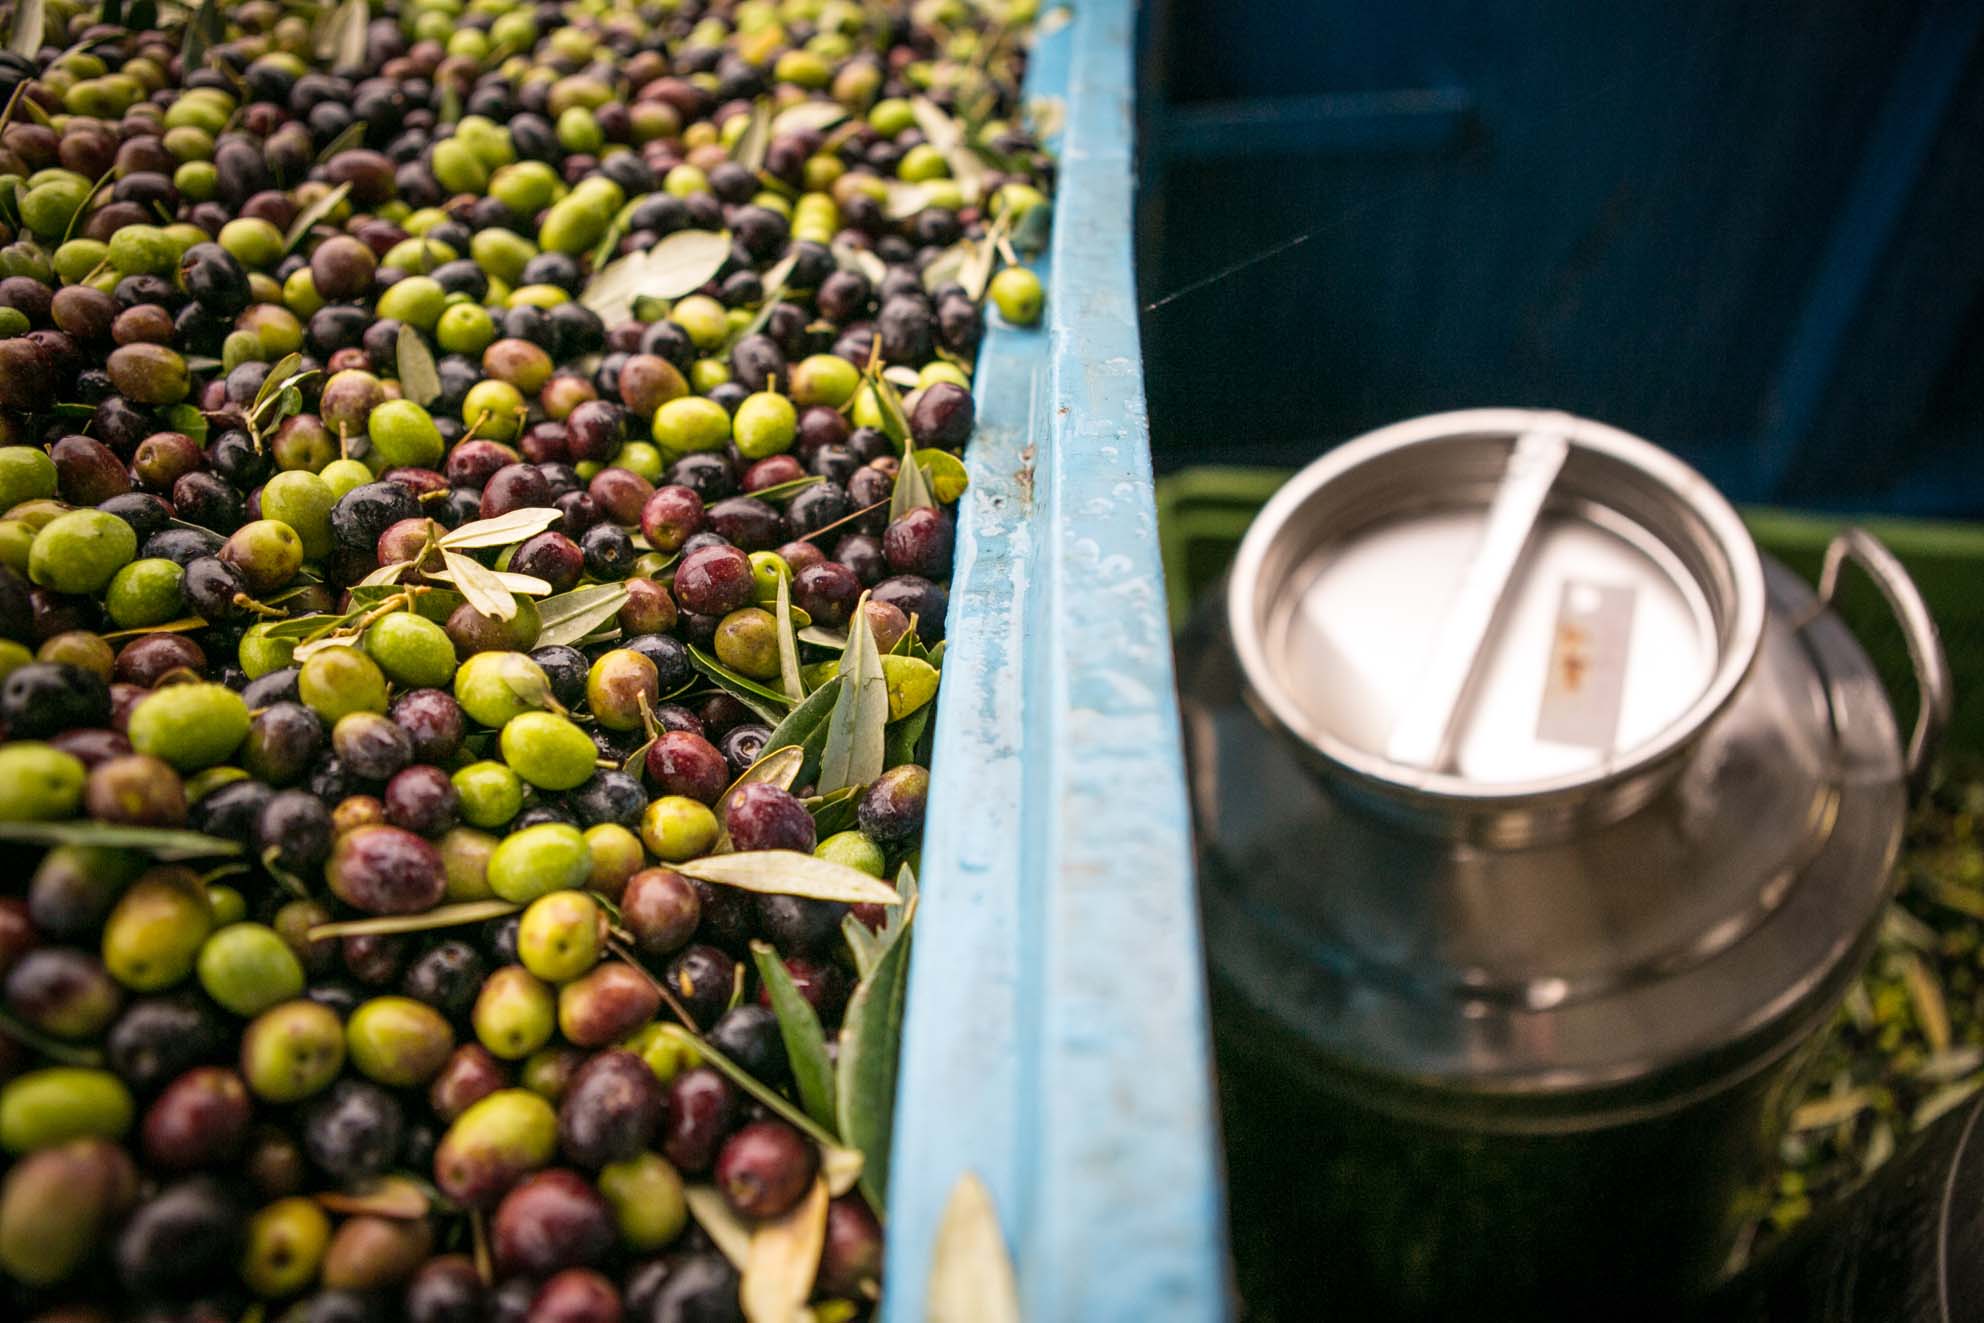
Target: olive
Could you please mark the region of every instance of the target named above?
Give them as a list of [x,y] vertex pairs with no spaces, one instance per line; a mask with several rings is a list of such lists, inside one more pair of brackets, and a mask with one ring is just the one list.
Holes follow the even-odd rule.
[[666,731],[656,738],[645,756],[645,768],[650,782],[667,795],[685,797],[711,805],[721,795],[731,779],[728,766],[721,753],[703,737],[684,732]]
[[374,914],[416,913],[438,904],[446,888],[440,855],[432,844],[408,831],[392,826],[372,825],[348,832],[335,841],[326,875],[333,894],[355,908]]
[[654,1323],[732,1323],[742,1317],[738,1299],[739,1279],[736,1270],[718,1253],[699,1253],[681,1259],[657,1289],[649,1307],[648,1318]]
[[863,834],[886,847],[899,845],[915,837],[922,827],[929,788],[929,770],[914,764],[904,764],[885,771],[862,795],[857,807],[857,821]]
[[297,1102],[323,1089],[335,1079],[345,1060],[345,1031],[335,1012],[311,1000],[294,1000],[275,1006],[255,1018],[243,1033],[241,1044],[241,1073],[253,1094],[272,1103]]
[[343,1222],[333,1234],[324,1256],[319,1280],[328,1291],[376,1292],[406,1283],[428,1257],[433,1245],[433,1230],[426,1219],[394,1219],[362,1213]]
[[120,1232],[114,1251],[118,1277],[129,1292],[145,1296],[176,1295],[190,1292],[233,1266],[243,1229],[242,1211],[223,1185],[212,1177],[197,1176],[165,1188],[140,1205]]
[[81,805],[87,768],[79,758],[47,744],[26,741],[0,747],[0,821],[54,820],[72,817]]
[[131,1125],[134,1104],[128,1089],[116,1075],[95,1068],[55,1066],[16,1075],[0,1088],[0,1147],[14,1155],[84,1137],[121,1138]]
[[102,1234],[125,1210],[137,1194],[138,1175],[125,1151],[104,1139],[80,1139],[32,1153],[11,1166],[0,1189],[0,1269],[30,1287],[46,1287],[69,1278],[87,1261]]
[[518,935],[518,956],[524,967],[540,979],[553,984],[568,982],[592,968],[600,958],[606,922],[601,906],[583,891],[557,890],[534,899],[522,915]]
[[267,1204],[250,1216],[246,1225],[240,1271],[243,1282],[258,1295],[269,1299],[290,1296],[314,1283],[332,1232],[329,1219],[315,1200],[291,1196]]
[[102,938],[103,963],[120,983],[137,991],[156,991],[172,986],[192,972],[195,959],[211,928],[212,914],[207,895],[190,872],[159,867],[140,878],[119,898],[105,922]]
[[[402,520],[416,517],[421,513],[417,499],[409,489],[397,482],[377,481],[360,485],[341,496],[333,507],[330,516],[333,536],[338,546],[349,552],[371,557],[380,537],[390,526]],[[385,409],[382,404],[372,413]]]
[[102,678],[81,668],[57,663],[31,663],[14,668],[0,684],[0,719],[4,719],[10,738],[37,740],[70,728],[103,726],[110,723],[110,694]]
[[324,725],[315,712],[299,703],[280,701],[269,704],[253,714],[247,737],[240,751],[241,765],[253,776],[274,786],[290,785],[301,779],[327,744]]
[[818,1168],[818,1149],[795,1129],[781,1121],[769,1120],[748,1123],[725,1141],[717,1157],[714,1172],[715,1183],[732,1210],[744,1218],[773,1218],[793,1206],[811,1185]]
[[[640,830],[643,844],[662,861],[678,863],[699,857],[709,852],[717,840],[720,828],[715,816],[706,803],[681,795],[664,795],[651,801],[643,812]],[[665,732],[663,738],[679,732]]]
[[60,488],[65,499],[81,504],[97,505],[129,492],[131,484],[129,474],[114,452],[100,442],[85,436],[65,436],[48,451],[60,476]]
[[719,545],[701,548],[686,555],[677,567],[674,590],[682,609],[700,614],[720,616],[751,604],[755,586],[751,565],[745,553],[733,546]]
[[45,946],[22,954],[5,974],[5,1000],[8,1009],[28,1025],[52,1037],[68,1039],[95,1039],[122,1010],[123,993],[98,959],[77,948]]
[[576,1072],[561,1098],[559,1108],[559,1135],[561,1150],[570,1161],[591,1169],[639,1156],[657,1132],[664,1114],[664,1097],[658,1079],[642,1059],[626,1051],[606,1051],[592,1057]]
[[639,522],[644,536],[656,550],[667,552],[676,550],[691,536],[702,529],[705,523],[704,503],[697,492],[685,486],[669,485],[656,488],[643,504]]
[[139,1128],[145,1160],[153,1167],[185,1171],[228,1164],[241,1152],[252,1118],[252,1102],[242,1078],[231,1069],[217,1066],[197,1066],[172,1081],[148,1107]]
[[549,1163],[556,1151],[557,1119],[552,1105],[536,1094],[522,1089],[501,1089],[478,1100],[453,1121],[434,1157],[435,1183],[446,1196],[460,1204],[486,1208],[494,1205],[522,1176]]
[[426,1096],[434,1113],[444,1121],[451,1121],[479,1099],[508,1086],[510,1081],[500,1062],[479,1042],[459,1045],[430,1083]]
[[648,976],[622,961],[600,964],[584,975],[563,985],[557,993],[557,1017],[559,1030],[569,1042],[582,1047],[599,1047],[618,1040],[655,1017],[661,1006],[661,995]]
[[460,809],[460,797],[448,775],[437,767],[420,765],[407,768],[394,775],[385,788],[384,801],[386,820],[393,825],[424,836],[438,836],[455,825]]
[[309,1159],[339,1183],[352,1185],[387,1171],[395,1162],[401,1147],[405,1116],[393,1095],[373,1084],[357,1080],[342,1080],[308,1106],[302,1116],[302,1137]]
[[201,999],[187,994],[134,1000],[111,1027],[104,1044],[108,1064],[131,1088],[149,1093],[194,1066],[222,1055],[228,1046],[227,1037],[216,1015]]
[[561,532],[547,531],[538,534],[518,546],[512,554],[509,564],[510,571],[543,579],[550,584],[554,594],[568,591],[577,584],[587,567],[585,557],[579,546]]
[[155,691],[139,701],[130,716],[127,733],[136,752],[157,756],[182,771],[196,771],[227,759],[248,735],[250,720],[247,706],[238,693],[218,683],[177,684]]
[[399,726],[382,713],[370,711],[354,711],[339,717],[331,732],[332,749],[343,764],[353,775],[368,781],[384,781],[405,767],[412,758],[412,740]]
[[882,1276],[883,1242],[880,1224],[862,1197],[850,1194],[829,1201],[824,1246],[818,1270],[818,1289],[825,1293],[850,1298],[869,1296],[878,1288]]
[[137,555],[136,534],[129,524],[114,515],[90,508],[59,514],[36,533],[29,550],[28,575],[34,583],[67,594],[98,594],[106,587],[114,575]]
[[408,1323],[482,1323],[486,1316],[483,1285],[473,1262],[467,1255],[451,1254],[430,1259],[421,1266],[407,1286],[403,1300],[404,1315]]
[[215,1001],[238,1016],[251,1017],[272,1006],[301,995],[304,987],[304,970],[296,954],[274,929],[255,923],[231,923],[212,934],[201,947],[195,966],[202,986]]
[[402,990],[409,996],[426,1003],[451,1019],[466,1013],[474,1000],[484,973],[483,960],[472,945],[458,940],[444,940],[423,953],[411,963],[403,979]]
[[345,1027],[348,1055],[353,1066],[368,1078],[393,1087],[412,1087],[424,1085],[442,1068],[453,1048],[453,1033],[447,1021],[429,1005],[406,996],[384,996],[370,999],[353,1012]]
[[605,769],[595,773],[590,779],[570,794],[568,802],[582,824],[588,828],[610,823],[636,829],[647,803],[647,796],[636,777],[616,770]]
[[597,1271],[574,1266],[555,1273],[540,1287],[531,1303],[527,1323],[613,1323],[622,1317],[620,1294],[609,1279]]
[[566,1268],[599,1264],[611,1253],[617,1238],[611,1207],[590,1182],[572,1171],[554,1168],[526,1176],[504,1195],[490,1222],[491,1247],[498,1272],[542,1277]]
[[725,809],[725,826],[736,849],[743,851],[766,850],[790,850],[811,853],[816,843],[816,832],[812,816],[796,797],[774,785],[759,782],[739,786],[729,797]]
[[883,537],[883,550],[890,569],[899,575],[936,579],[948,577],[951,568],[953,537],[951,522],[941,511],[928,507],[919,507],[908,511],[888,525]]
[[465,731],[462,709],[450,695],[438,689],[414,689],[402,694],[392,702],[390,714],[412,740],[415,760],[426,763],[448,763],[461,746]]

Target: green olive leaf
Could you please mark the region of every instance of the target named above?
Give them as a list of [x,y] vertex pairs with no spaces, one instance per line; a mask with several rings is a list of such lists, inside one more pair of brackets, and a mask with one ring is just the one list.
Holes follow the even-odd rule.
[[620,243],[629,230],[634,212],[654,194],[646,193],[627,201],[616,213],[599,242],[593,250],[591,260],[592,270],[599,271],[612,261]]
[[925,467],[915,461],[917,453],[913,447],[913,442],[906,441],[903,459],[899,466],[891,497],[889,518],[892,523],[911,510],[920,507],[936,507],[938,502],[927,481]]
[[836,791],[802,800],[814,820],[817,837],[822,839],[857,825],[859,801],[867,787],[855,784]]
[[894,384],[885,376],[878,372],[869,376],[868,382],[875,395],[877,405],[882,415],[883,429],[890,439],[906,446],[910,437],[910,429],[900,396]]
[[782,690],[787,700],[795,705],[803,701],[807,696],[800,677],[798,647],[793,625],[788,576],[781,571],[777,576],[776,596],[774,613]]
[[561,512],[552,507],[526,507],[487,519],[472,521],[444,534],[438,541],[442,548],[460,551],[507,546],[519,543],[550,527],[563,517]]
[[865,611],[858,605],[849,629],[849,646],[840,665],[838,692],[820,762],[818,789],[823,793],[874,781],[884,771],[885,731],[888,714],[887,682]]
[[797,103],[779,112],[771,122],[771,134],[775,138],[806,132],[822,132],[849,117],[846,108],[835,102],[814,100]]
[[244,848],[235,841],[186,830],[132,826],[88,820],[58,822],[36,821],[0,822],[0,839],[43,845],[80,845],[139,850],[168,861],[225,857],[242,854]]
[[396,368],[403,396],[424,408],[441,396],[442,388],[434,358],[419,330],[410,323],[401,323],[396,340]]
[[100,1050],[83,1045],[63,1042],[42,1033],[19,1019],[10,1012],[0,1007],[0,1035],[10,1039],[59,1064],[90,1068],[101,1068],[105,1063],[105,1056]]
[[834,686],[826,686],[812,693],[781,720],[766,741],[766,747],[776,749],[788,746],[801,747],[804,758],[800,770],[795,775],[793,784],[803,784],[815,776],[828,732],[829,720],[837,701],[838,691]]
[[468,557],[450,549],[443,549],[443,558],[447,573],[470,604],[483,615],[503,620],[513,619],[518,609],[514,596],[495,572]]
[[330,215],[350,194],[351,184],[347,182],[338,185],[301,212],[290,227],[285,236],[283,251],[285,255],[293,252],[309,233],[310,229]]
[[632,317],[636,299],[640,294],[653,255],[648,252],[633,252],[597,267],[581,295],[581,304],[596,314],[611,328]]
[[958,241],[937,254],[924,268],[921,278],[924,289],[933,294],[948,283],[962,283],[962,274],[966,265],[976,251],[976,247],[969,239]]
[[938,1226],[928,1282],[924,1316],[928,1323],[1020,1323],[1021,1314],[1016,1276],[991,1196],[978,1174],[966,1170],[953,1188]]
[[845,632],[833,631],[817,626],[813,626],[799,630],[797,637],[800,642],[844,652],[848,642]]
[[829,247],[839,269],[856,272],[867,278],[872,286],[878,286],[887,274],[887,268],[878,255],[867,249],[838,242]]
[[732,152],[733,160],[754,174],[763,170],[771,138],[771,113],[768,105],[763,99],[754,102],[749,112],[749,119]]
[[747,494],[760,501],[775,502],[786,500],[801,491],[824,482],[825,478],[818,475],[809,475],[762,488]]
[[776,722],[791,706],[791,701],[783,694],[736,672],[699,648],[691,644],[689,649],[692,665],[719,685],[771,722]]
[[182,433],[203,446],[209,430],[208,421],[203,413],[194,406],[183,403],[171,406],[165,410],[164,417],[171,429]]
[[332,139],[316,157],[316,164],[324,164],[345,151],[358,147],[362,142],[368,125],[365,121],[360,120],[354,122]]
[[648,262],[640,280],[639,293],[652,298],[675,299],[695,292],[715,276],[729,258],[731,250],[731,238],[728,232],[681,230],[666,236],[648,254]]
[[865,1163],[860,1185],[872,1208],[886,1208],[895,1089],[911,941],[907,930],[883,951],[848,1001],[839,1040],[836,1085],[836,1110],[842,1141],[861,1152]]
[[548,598],[538,604],[542,626],[536,646],[571,645],[586,637],[606,622],[615,618],[629,595],[623,583],[611,583],[584,587]]
[[810,899],[858,903],[891,904],[900,900],[900,895],[890,884],[841,863],[792,850],[763,850],[712,856],[675,865],[676,871],[693,878],[763,894],[787,895]]
[[445,125],[457,124],[462,118],[463,110],[460,92],[451,80],[443,83],[440,89],[440,104],[435,115],[438,122]]
[[823,1030],[816,1012],[797,988],[776,951],[768,943],[753,941],[751,945],[753,960],[776,1015],[797,1092],[806,1113],[823,1126],[832,1130],[837,1124],[834,1102],[834,1074],[826,1052]]
[[421,913],[385,916],[320,924],[307,929],[306,939],[311,942],[351,936],[387,935],[425,931],[480,922],[509,915],[523,907],[508,901],[491,899],[443,905]]
[[916,762],[916,748],[927,727],[934,708],[926,703],[898,721],[892,723],[888,729],[886,757],[891,767]]
[[852,914],[842,915],[841,930],[854,959],[858,980],[867,977],[882,953],[883,948],[876,933],[870,929]]
[[208,50],[226,37],[218,0],[203,0],[187,22],[181,48],[182,68],[189,73],[204,65]]
[[43,44],[46,22],[45,0],[19,0],[15,7],[14,21],[7,48],[10,53],[33,60]]
[[955,455],[947,451],[926,448],[914,451],[911,457],[916,465],[922,469],[929,489],[941,504],[954,504],[969,486],[969,475],[962,461]]
[[684,1188],[684,1198],[690,1213],[711,1241],[732,1265],[741,1272],[749,1263],[751,1230],[730,1208],[723,1195],[712,1186],[694,1185]]

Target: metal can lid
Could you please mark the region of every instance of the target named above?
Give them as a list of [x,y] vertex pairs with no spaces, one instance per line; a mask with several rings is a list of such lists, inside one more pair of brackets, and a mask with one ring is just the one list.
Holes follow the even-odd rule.
[[1243,543],[1231,578],[1230,625],[1252,698],[1331,769],[1410,796],[1497,802],[1570,794],[1614,783],[1671,758],[1724,706],[1753,662],[1766,610],[1761,560],[1735,512],[1703,478],[1666,452],[1616,429],[1556,412],[1475,409],[1414,420],[1351,441],[1304,470],[1265,507]]

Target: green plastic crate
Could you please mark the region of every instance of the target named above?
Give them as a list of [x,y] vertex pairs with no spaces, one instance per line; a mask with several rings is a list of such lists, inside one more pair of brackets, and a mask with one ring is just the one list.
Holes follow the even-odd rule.
[[[1946,748],[1976,754],[1984,751],[1984,703],[1969,702],[1969,695],[1984,690],[1984,525],[1882,517],[1858,520],[1775,509],[1749,508],[1742,512],[1760,548],[1812,580],[1816,578],[1827,542],[1840,527],[1858,522],[1897,554],[1922,592],[1938,624],[1951,666],[1957,702]],[[1161,545],[1173,629],[1182,627],[1195,601],[1223,575],[1255,514],[1291,475],[1288,469],[1205,467],[1184,470],[1159,480],[1156,493]],[[1880,672],[1898,707],[1905,730],[1915,709],[1916,690],[1904,638],[1878,593],[1856,574],[1846,576],[1836,602]]]

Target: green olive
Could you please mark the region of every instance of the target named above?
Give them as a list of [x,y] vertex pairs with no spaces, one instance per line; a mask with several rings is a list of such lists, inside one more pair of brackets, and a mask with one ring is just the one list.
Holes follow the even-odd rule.
[[465,821],[478,828],[497,828],[506,824],[522,810],[524,791],[521,779],[505,764],[491,760],[473,763],[454,772],[452,780],[461,801],[461,812]]
[[246,1019],[280,1002],[300,996],[304,988],[304,970],[295,953],[273,929],[257,923],[235,922],[221,927],[206,939],[197,956],[196,967],[200,983],[210,997],[228,1010]]
[[74,816],[81,806],[87,775],[84,764],[74,756],[45,743],[29,741],[0,745],[0,821],[23,821],[63,819]]
[[346,1026],[347,1053],[352,1064],[362,1075],[389,1087],[407,1088],[425,1085],[440,1069],[454,1047],[453,1033],[444,1017],[426,1003],[404,996],[382,996],[367,1001],[354,1010]]
[[336,1078],[345,1061],[345,1035],[335,1011],[309,1000],[293,1000],[264,1011],[250,1023],[242,1035],[240,1058],[242,1075],[253,1095],[273,1103],[295,1103],[324,1089]]
[[301,700],[329,724],[352,712],[385,712],[387,705],[387,686],[385,677],[376,663],[356,647],[336,646],[313,653],[303,664],[298,675],[298,689]]
[[84,1137],[120,1139],[131,1126],[135,1103],[125,1083],[109,1071],[78,1067],[50,1067],[17,1076],[0,1089],[0,1148],[17,1155]]
[[499,740],[504,761],[524,779],[540,789],[559,791],[573,789],[591,777],[598,761],[598,750],[588,735],[572,721],[553,713],[531,711],[515,717],[503,725]]
[[29,553],[29,576],[36,584],[69,594],[99,594],[116,574],[137,555],[136,535],[130,524],[115,516],[98,510],[77,510],[56,516],[37,532]]
[[565,823],[540,823],[505,837],[492,854],[488,866],[488,884],[498,897],[516,903],[527,903],[546,893],[562,889],[584,888],[591,872],[591,856],[580,829]]
[[210,683],[168,685],[139,700],[130,717],[128,734],[134,750],[164,759],[182,772],[196,771],[226,760],[247,736],[250,722],[247,706],[239,694],[223,685]]

